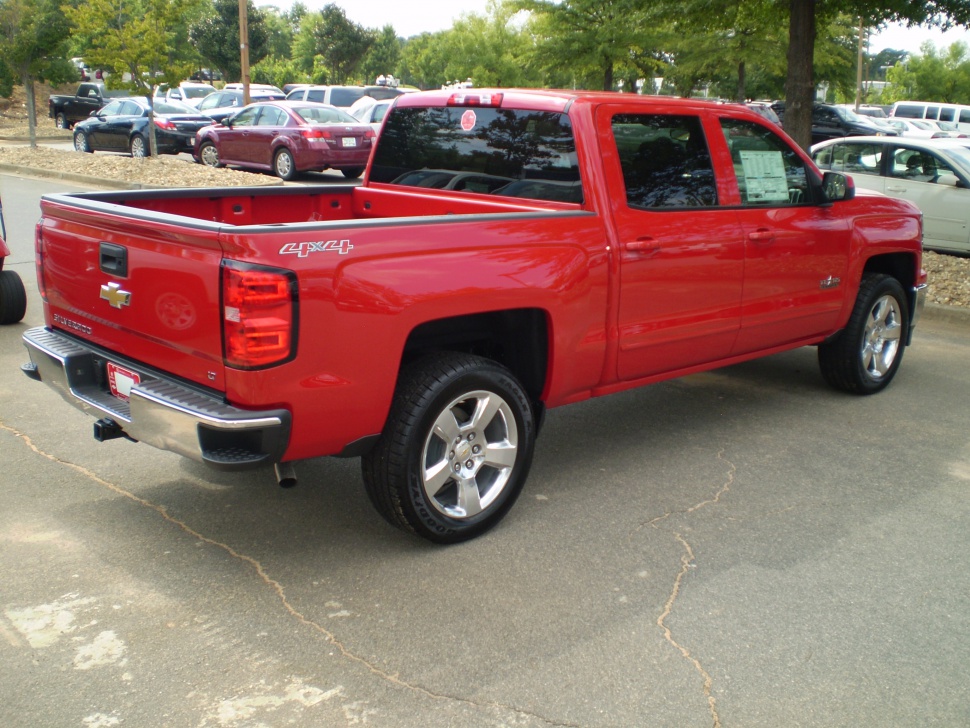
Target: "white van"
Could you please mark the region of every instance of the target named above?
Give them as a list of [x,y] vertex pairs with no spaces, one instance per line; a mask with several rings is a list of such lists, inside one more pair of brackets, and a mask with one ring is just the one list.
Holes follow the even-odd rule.
[[970,105],[936,102],[909,101],[899,101],[893,104],[889,117],[895,117],[913,119],[925,119],[949,122],[955,124],[963,133],[970,133]]

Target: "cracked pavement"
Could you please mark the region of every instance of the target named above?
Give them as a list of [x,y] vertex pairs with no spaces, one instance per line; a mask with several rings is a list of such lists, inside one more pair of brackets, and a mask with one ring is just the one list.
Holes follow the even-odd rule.
[[298,464],[299,486],[280,490],[269,471],[226,475],[141,445],[93,441],[90,420],[20,373],[22,329],[42,322],[32,275],[32,217],[11,214],[57,183],[0,177],[14,267],[29,284],[26,323],[0,328],[0,689],[0,725],[47,726],[467,726],[702,727],[898,725],[951,726],[970,722],[963,691],[970,680],[970,567],[967,560],[970,471],[969,320],[926,316],[895,383],[881,395],[856,399],[825,388],[810,348],[552,411],[539,440],[532,474],[516,507],[494,532],[467,544],[441,549],[387,527],[366,500],[356,460],[322,459]]

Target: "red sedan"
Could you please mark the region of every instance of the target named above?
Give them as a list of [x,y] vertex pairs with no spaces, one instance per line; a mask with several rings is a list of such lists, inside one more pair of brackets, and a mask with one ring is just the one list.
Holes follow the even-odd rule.
[[196,135],[193,154],[196,160],[213,167],[228,165],[270,171],[285,180],[291,179],[299,172],[338,169],[348,178],[358,178],[364,170],[376,136],[370,125],[362,123],[338,108],[318,103],[275,101],[251,104],[221,123],[202,128]]

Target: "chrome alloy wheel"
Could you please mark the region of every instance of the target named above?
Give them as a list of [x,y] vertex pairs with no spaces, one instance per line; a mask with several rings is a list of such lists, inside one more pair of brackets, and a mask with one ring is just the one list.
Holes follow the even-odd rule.
[[441,514],[454,519],[472,518],[486,509],[501,495],[511,476],[518,451],[518,430],[512,408],[504,399],[493,392],[478,390],[464,394],[444,408],[436,419],[426,440],[421,457],[421,482],[429,503]]
[[880,379],[889,371],[900,349],[903,328],[901,311],[899,303],[893,296],[884,295],[875,302],[868,315],[860,353],[863,369],[874,379]]

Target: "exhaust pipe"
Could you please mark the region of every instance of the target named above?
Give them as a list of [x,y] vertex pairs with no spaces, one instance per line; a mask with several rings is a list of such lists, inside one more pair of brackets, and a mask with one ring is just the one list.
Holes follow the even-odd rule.
[[274,470],[279,486],[283,488],[291,488],[298,484],[295,469],[290,461],[285,463],[274,463]]

